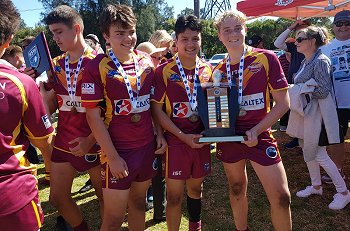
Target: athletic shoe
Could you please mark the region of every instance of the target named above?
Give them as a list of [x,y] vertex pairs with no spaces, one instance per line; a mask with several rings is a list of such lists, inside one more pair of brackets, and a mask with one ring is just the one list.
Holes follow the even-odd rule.
[[[322,176],[321,179],[322,183],[329,184],[333,184],[331,177],[327,174],[326,174]],[[342,169],[339,169],[340,174],[345,181],[346,179],[346,177],[343,172]]]
[[298,138],[293,138],[291,142],[290,140],[290,142],[285,144],[284,147],[287,149],[292,149],[296,147],[300,147],[299,146]]
[[281,132],[286,132],[287,126],[280,126],[279,129]]
[[338,193],[333,196],[334,199],[333,200],[329,205],[329,209],[335,210],[339,210],[343,209],[346,205],[350,203],[350,192],[348,191],[349,192],[345,195],[341,194],[343,193]]
[[316,189],[312,186],[307,186],[306,188],[297,192],[296,195],[299,197],[304,198],[308,197],[313,194],[322,195],[323,191],[322,187],[319,188],[321,189]]

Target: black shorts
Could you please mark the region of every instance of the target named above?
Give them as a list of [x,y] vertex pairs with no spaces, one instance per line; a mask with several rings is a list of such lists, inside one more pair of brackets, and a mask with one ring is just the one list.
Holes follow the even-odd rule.
[[348,123],[350,120],[350,109],[337,108],[337,111],[339,123],[342,128],[342,132],[344,136],[346,136],[348,128]]

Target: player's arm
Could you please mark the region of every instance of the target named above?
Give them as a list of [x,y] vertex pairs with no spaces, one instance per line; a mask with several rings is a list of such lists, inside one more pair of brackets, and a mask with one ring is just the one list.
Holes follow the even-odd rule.
[[170,132],[180,139],[180,140],[188,145],[193,148],[200,148],[207,144],[200,144],[196,142],[196,138],[197,139],[203,136],[202,135],[196,134],[186,134],[181,131],[171,120],[162,109],[163,105],[163,104],[152,101],[151,104],[152,115],[163,128],[164,129]]
[[94,108],[86,108],[86,115],[87,121],[92,131],[92,133],[101,147],[102,151],[107,155],[108,159],[108,163],[113,176],[120,179],[128,176],[129,172],[128,173],[128,168],[126,163],[119,155],[113,144],[107,129],[100,115],[100,108],[96,107]]
[[50,135],[49,137],[47,137],[36,139],[38,138],[34,139],[29,137],[30,142],[36,147],[39,149],[43,156],[50,156],[51,158],[52,148],[52,147],[50,143],[51,139]]
[[281,90],[271,91],[271,93],[275,102],[274,106],[266,116],[255,126],[251,129],[245,132],[247,136],[248,140],[241,142],[244,143],[250,147],[257,145],[258,141],[257,137],[264,131],[273,125],[280,118],[288,111],[290,105],[288,92],[286,88]]
[[153,124],[155,128],[156,132],[156,141],[157,145],[156,149],[155,154],[162,154],[166,151],[167,145],[166,139],[165,139],[164,135],[164,131],[162,127],[158,122],[157,120],[153,119]]

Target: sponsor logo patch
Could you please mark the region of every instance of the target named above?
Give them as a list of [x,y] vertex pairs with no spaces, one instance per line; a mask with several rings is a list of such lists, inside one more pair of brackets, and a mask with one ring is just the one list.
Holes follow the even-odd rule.
[[177,82],[181,81],[181,79],[179,75],[175,73],[176,74],[172,74],[169,79],[171,80],[169,81]]
[[179,103],[174,103],[173,110],[173,116],[176,117],[183,118],[187,116],[189,109],[188,105],[186,105],[186,104],[182,102],[177,102]]
[[47,128],[51,127],[51,123],[49,119],[47,114],[41,117],[41,118],[46,129],[49,129]]
[[95,94],[94,83],[83,83],[82,86],[82,94]]
[[40,60],[40,55],[38,49],[36,45],[35,45],[29,50],[28,55],[31,67],[37,68],[39,66]]
[[86,155],[84,156],[85,160],[86,161],[90,163],[91,163],[95,162],[98,158],[98,156],[96,155]]
[[275,159],[277,157],[278,153],[275,147],[273,146],[269,146],[271,147],[266,148],[266,155],[270,158]]

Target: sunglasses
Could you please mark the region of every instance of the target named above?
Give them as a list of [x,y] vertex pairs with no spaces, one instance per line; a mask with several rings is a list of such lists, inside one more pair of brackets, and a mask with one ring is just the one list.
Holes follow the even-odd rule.
[[350,21],[339,21],[333,24],[337,27],[347,26],[350,26]]
[[150,57],[156,60],[161,60],[162,58],[162,56],[159,57],[153,56]]
[[299,43],[300,43],[305,40],[309,40],[309,38],[305,38],[299,37],[294,40]]

